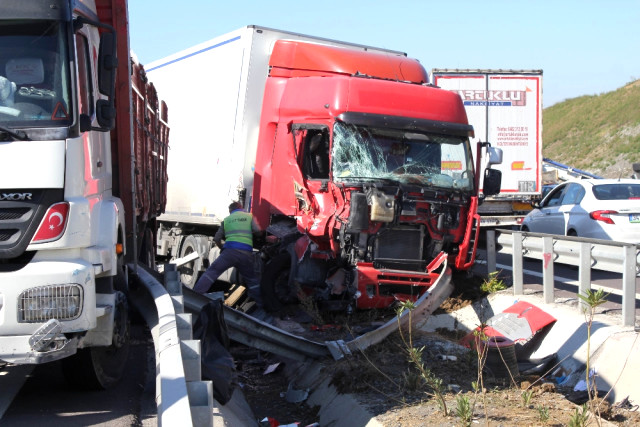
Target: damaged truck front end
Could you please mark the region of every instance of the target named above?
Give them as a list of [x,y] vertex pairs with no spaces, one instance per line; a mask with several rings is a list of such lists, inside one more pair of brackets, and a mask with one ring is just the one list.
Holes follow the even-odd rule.
[[[449,269],[466,270],[474,264],[479,224],[477,212],[480,162],[474,164],[469,138],[473,133],[460,97],[456,94],[429,85],[426,73],[418,61],[401,56],[292,42],[275,44],[265,88],[251,200],[251,210],[259,224],[267,229],[269,242],[262,250],[266,257],[261,286],[267,308],[275,311],[288,302],[310,294],[324,310],[388,307],[397,301],[418,300],[443,274],[450,275]],[[500,187],[492,175],[484,183],[483,189]],[[319,59],[332,57],[328,63]]]
[[467,252],[470,242],[478,240],[467,231],[469,221],[477,221],[473,207],[478,203],[474,192],[474,172],[468,139],[472,129],[470,125],[356,113],[344,113],[339,116],[334,126],[332,156],[333,180],[341,197],[342,213],[337,215],[337,229],[341,258],[357,268],[358,308],[386,307],[398,300],[414,300],[432,286],[440,274],[444,256],[455,268],[468,268],[466,260],[474,258],[475,244]]
[[277,242],[271,250],[279,253],[266,264],[262,282],[262,289],[268,308],[276,310],[283,304],[298,298],[301,291],[314,297],[322,309],[344,310],[388,307],[397,301],[416,300],[443,275],[449,280],[451,272],[447,264],[459,270],[468,269],[474,263],[479,221],[476,211],[478,201],[474,170],[468,136],[473,131],[470,125],[358,113],[343,113],[336,117],[333,126],[311,125],[295,125],[291,128],[302,179],[294,184],[296,203],[295,225],[275,216],[267,230]]

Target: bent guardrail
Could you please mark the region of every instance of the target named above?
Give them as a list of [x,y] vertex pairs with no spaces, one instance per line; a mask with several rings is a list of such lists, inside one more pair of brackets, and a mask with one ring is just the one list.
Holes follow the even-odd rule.
[[213,390],[211,381],[201,381],[200,340],[192,340],[191,315],[183,313],[183,298],[181,294],[181,287],[176,269],[166,268],[164,274],[164,286],[150,273],[143,267],[137,265],[137,275],[132,276],[139,286],[133,288],[130,293],[130,298],[149,326],[154,342],[156,361],[156,400],[158,411],[158,425],[173,426],[213,426]]
[[[551,235],[540,233],[500,230],[487,230],[487,272],[496,272],[496,253],[512,254],[513,280],[514,295],[524,294],[523,277],[523,256],[542,260],[543,294],[545,303],[554,303],[554,262],[579,266],[579,293],[584,294],[591,286],[591,268],[622,274],[622,322],[624,326],[635,326],[636,275],[640,269],[640,250],[636,244],[582,238]],[[580,310],[582,305],[578,304]]]

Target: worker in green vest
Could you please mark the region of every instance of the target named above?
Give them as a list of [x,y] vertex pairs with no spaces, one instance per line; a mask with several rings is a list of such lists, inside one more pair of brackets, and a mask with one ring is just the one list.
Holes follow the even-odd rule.
[[211,286],[223,272],[230,268],[235,267],[242,276],[248,289],[249,296],[255,301],[258,306],[262,306],[262,299],[260,293],[260,284],[254,268],[253,245],[253,236],[261,231],[251,214],[243,211],[241,203],[233,202],[229,206],[230,215],[226,217],[214,237],[214,241],[221,250],[220,254],[195,284],[194,291],[203,294],[209,291]]

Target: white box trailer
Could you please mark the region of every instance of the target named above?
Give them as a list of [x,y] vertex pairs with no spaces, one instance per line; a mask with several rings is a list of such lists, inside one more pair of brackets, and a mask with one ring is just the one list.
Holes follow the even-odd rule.
[[182,283],[192,286],[200,272],[217,256],[217,248],[212,243],[213,235],[228,212],[229,202],[240,199],[239,190],[245,189],[246,199],[245,206],[249,206],[252,192],[262,103],[269,67],[269,60],[275,42],[282,39],[301,41],[407,56],[402,52],[343,42],[255,26],[247,26],[215,38],[146,65],[147,74],[169,105],[173,105],[171,116],[171,160],[168,164],[167,206],[161,218],[157,239],[157,256],[170,258],[179,265],[185,263],[180,270]]
[[475,136],[471,141],[474,151],[478,141],[489,142],[494,146],[503,150],[503,163],[494,167],[502,171],[502,185],[500,194],[486,199],[478,211],[482,217],[482,224],[486,226],[517,225],[531,208],[530,202],[541,195],[542,176],[542,70],[432,69],[432,82],[439,87],[456,92],[462,97],[470,124],[474,126]]
[[263,94],[269,70],[269,59],[274,43],[279,39],[297,40],[404,55],[400,52],[321,38],[256,26],[247,26],[146,65],[147,74],[168,104],[173,103],[171,122],[171,160],[168,165],[169,180],[166,211],[160,220],[199,224],[219,224],[228,213],[227,207],[231,201],[238,199],[238,188],[247,188],[247,198],[251,193]]

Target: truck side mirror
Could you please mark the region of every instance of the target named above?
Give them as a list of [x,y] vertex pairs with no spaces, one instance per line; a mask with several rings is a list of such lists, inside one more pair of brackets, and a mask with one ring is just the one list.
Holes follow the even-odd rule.
[[488,147],[488,165],[495,165],[500,164],[502,163],[503,155],[502,149],[493,147]]
[[116,70],[118,63],[116,52],[116,38],[115,33],[109,32],[104,32],[101,36],[99,49],[98,70],[98,84],[100,92],[104,95],[110,98],[114,96],[115,88]]
[[485,169],[483,185],[483,192],[485,196],[491,196],[496,195],[500,193],[502,172],[498,170],[488,168]]
[[112,130],[115,126],[115,108],[112,101],[101,99],[96,102],[96,118],[99,125],[102,129],[94,129],[99,130],[107,131]]

